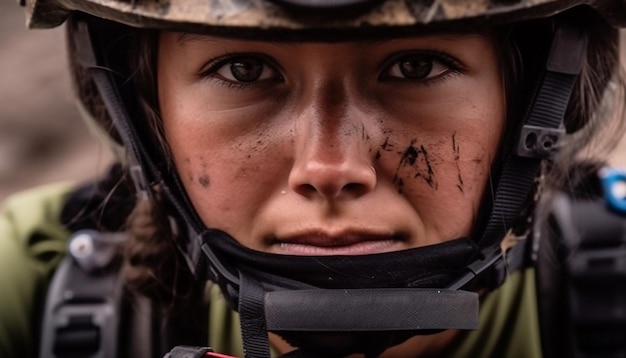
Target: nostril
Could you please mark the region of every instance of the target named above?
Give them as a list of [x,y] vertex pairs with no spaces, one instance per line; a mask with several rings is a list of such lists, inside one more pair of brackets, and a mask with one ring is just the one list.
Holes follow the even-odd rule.
[[366,185],[358,183],[351,183],[341,186],[333,185],[329,183],[325,185],[321,183],[317,185],[311,184],[302,184],[296,188],[296,192],[306,197],[310,198],[315,195],[319,194],[328,199],[332,199],[341,196],[347,198],[349,197],[354,198],[364,195],[368,192],[368,188]]
[[297,193],[305,197],[309,198],[314,195],[317,191],[317,189],[311,184],[301,184],[296,187],[295,190]]
[[366,185],[358,183],[349,183],[343,186],[342,190],[345,192],[355,196],[360,196],[366,193],[367,189]]

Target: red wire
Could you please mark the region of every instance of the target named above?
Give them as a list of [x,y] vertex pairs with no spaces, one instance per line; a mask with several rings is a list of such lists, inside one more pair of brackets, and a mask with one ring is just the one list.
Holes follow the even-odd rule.
[[207,352],[206,355],[206,357],[217,358],[236,358],[236,357],[228,355],[218,353],[214,352]]

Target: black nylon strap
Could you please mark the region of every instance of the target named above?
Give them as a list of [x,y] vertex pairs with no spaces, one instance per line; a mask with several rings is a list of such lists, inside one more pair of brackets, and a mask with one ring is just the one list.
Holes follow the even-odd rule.
[[[73,39],[77,53],[77,57],[81,66],[89,70],[116,130],[129,154],[130,170],[139,196],[151,196],[150,184],[164,183],[163,190],[170,203],[189,225],[190,233],[199,233],[205,230],[204,226],[192,207],[184,189],[176,172],[168,172],[165,179],[138,134],[138,130],[127,111],[111,70],[100,64],[96,50],[93,45],[89,27],[93,24],[78,20]],[[206,278],[200,254],[200,244],[195,235],[191,234],[186,244],[186,251],[180,251],[188,262],[190,269],[199,277]],[[97,33],[99,29],[96,28],[93,32]]]
[[[577,76],[579,70],[586,50],[586,34],[575,28],[562,24],[556,31],[545,74],[542,79],[537,93],[524,121],[524,126],[535,126],[553,129],[561,127],[562,123]],[[534,186],[534,181],[539,171],[542,158],[526,158],[511,154],[505,162],[498,185],[494,195],[494,202],[491,215],[479,244],[483,247],[497,245],[518,218]]]
[[144,156],[145,151],[136,138],[138,137],[134,128],[131,124],[128,113],[124,110],[123,102],[111,76],[111,71],[99,64],[91,39],[87,23],[82,21],[77,23],[77,26],[73,40],[77,49],[77,55],[81,66],[89,70],[92,76],[113,123],[125,146],[130,152],[132,160],[136,161],[140,168],[152,163],[145,163]]
[[244,354],[245,358],[270,358],[269,342],[266,325],[264,309],[264,298],[265,292],[259,283],[248,275],[242,274],[240,277],[239,311],[242,335]]

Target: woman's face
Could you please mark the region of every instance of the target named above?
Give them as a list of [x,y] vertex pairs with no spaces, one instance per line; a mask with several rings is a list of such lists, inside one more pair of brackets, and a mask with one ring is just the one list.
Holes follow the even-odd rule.
[[489,187],[490,166],[496,154],[504,125],[505,105],[500,65],[493,38],[481,34],[443,35],[374,41],[327,43],[251,41],[175,33],[161,34],[158,58],[158,92],[164,130],[176,167],[192,203],[207,227],[224,230],[249,248],[273,253],[304,255],[361,254],[385,252],[433,244],[471,234],[485,190]]

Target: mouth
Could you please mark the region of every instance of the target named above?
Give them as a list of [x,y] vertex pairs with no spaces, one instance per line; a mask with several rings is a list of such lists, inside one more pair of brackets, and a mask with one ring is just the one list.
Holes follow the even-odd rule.
[[319,230],[272,239],[272,243],[277,252],[281,254],[308,256],[347,255],[363,255],[390,252],[405,249],[406,243],[408,236],[404,234],[387,234],[377,233],[370,231],[366,232],[362,231],[345,231],[340,233],[332,234]]

